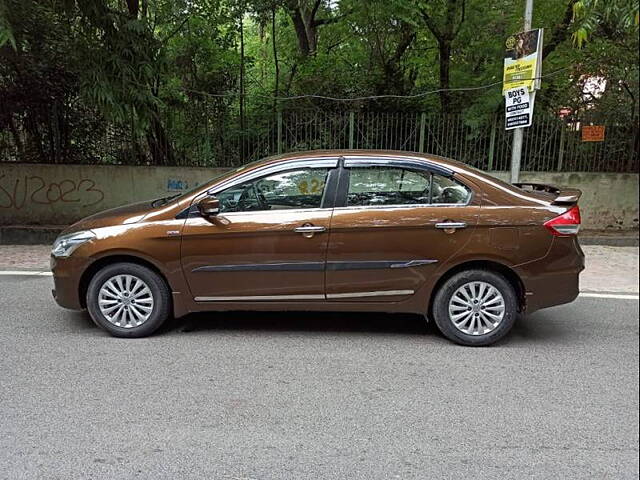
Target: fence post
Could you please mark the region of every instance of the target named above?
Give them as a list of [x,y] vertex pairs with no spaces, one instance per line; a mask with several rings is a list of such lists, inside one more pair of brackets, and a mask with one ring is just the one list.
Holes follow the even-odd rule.
[[419,152],[422,153],[424,152],[425,135],[426,117],[426,113],[422,111],[420,118],[420,122],[419,143]]
[[633,124],[635,125],[633,128],[633,133],[631,136],[631,142],[630,149],[629,153],[630,153],[628,161],[627,170],[630,173],[634,171],[635,147],[639,133],[638,124],[638,119],[634,115],[634,120]]
[[494,160],[495,144],[497,124],[497,117],[498,116],[494,115],[491,129],[490,140],[489,150],[488,157],[488,171],[492,171],[493,169]]
[[355,121],[354,116],[355,116],[353,111],[352,110],[349,114],[349,149],[353,149],[354,147],[354,126]]
[[560,128],[560,142],[558,155],[558,159],[557,170],[558,172],[562,171],[563,167],[563,161],[565,141],[565,127],[564,123],[563,123]]
[[278,109],[277,116],[277,153],[280,154],[282,153],[282,111]]

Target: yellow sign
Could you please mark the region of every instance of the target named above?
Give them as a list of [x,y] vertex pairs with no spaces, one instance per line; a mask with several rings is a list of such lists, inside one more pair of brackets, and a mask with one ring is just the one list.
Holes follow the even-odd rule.
[[534,90],[536,61],[534,60],[520,60],[505,66],[504,71],[504,76],[503,80],[504,84],[503,90],[510,90],[514,88],[525,87],[530,91]]
[[541,61],[543,29],[538,29],[519,33],[508,38],[505,43],[507,48],[504,61],[503,80],[503,95],[509,90],[521,87],[525,87],[531,92],[539,87],[539,79],[541,71]]

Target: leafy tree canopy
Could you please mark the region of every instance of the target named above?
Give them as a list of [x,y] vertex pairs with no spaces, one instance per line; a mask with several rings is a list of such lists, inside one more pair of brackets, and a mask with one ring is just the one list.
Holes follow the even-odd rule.
[[[368,0],[0,0],[0,153],[3,141],[14,145],[22,156],[36,156],[47,162],[94,155],[96,138],[126,139],[132,147],[125,155],[156,164],[173,163],[176,151],[205,156],[233,137],[233,132],[271,122],[277,109],[404,111],[462,114],[469,125],[477,124],[503,107],[500,84],[505,37],[522,29],[522,1],[509,0]],[[543,73],[559,72],[543,79],[535,107],[556,114],[561,108],[597,116],[609,115],[621,121],[638,122],[638,3],[632,0],[535,0],[533,26],[546,28]],[[303,96],[308,95],[345,98],[368,97],[351,103]],[[463,92],[457,89],[494,84],[491,88]],[[204,147],[196,138],[208,134]]]

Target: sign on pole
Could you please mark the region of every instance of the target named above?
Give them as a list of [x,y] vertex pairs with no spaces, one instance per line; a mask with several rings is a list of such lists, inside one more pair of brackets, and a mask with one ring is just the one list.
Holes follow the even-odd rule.
[[530,94],[528,89],[524,86],[510,89],[505,92],[505,129],[509,130],[517,128],[529,127],[532,123],[534,94]]
[[[533,10],[533,0],[525,0],[524,27],[525,32],[508,38],[506,43],[507,51],[504,62],[503,87],[503,92],[522,85],[514,84],[514,82],[525,82],[526,90],[532,90],[535,95],[535,88],[539,88],[539,81],[542,59],[542,38],[543,32],[540,28],[537,34],[528,33],[531,29]],[[511,163],[511,183],[519,182],[523,139],[523,128],[516,128],[513,133]],[[531,64],[532,60],[536,63]]]
[[503,81],[503,95],[508,90],[518,87],[526,87],[530,92],[540,88],[540,78],[542,61],[543,29],[536,29],[518,33],[509,37],[506,42],[506,51],[504,60]]

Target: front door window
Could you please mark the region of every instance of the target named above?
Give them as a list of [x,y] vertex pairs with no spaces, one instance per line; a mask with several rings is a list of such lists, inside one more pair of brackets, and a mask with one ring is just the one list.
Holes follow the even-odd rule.
[[321,206],[328,170],[324,168],[310,168],[276,173],[257,179],[251,180],[229,188],[216,195],[220,201],[221,213],[257,211],[320,208]]

